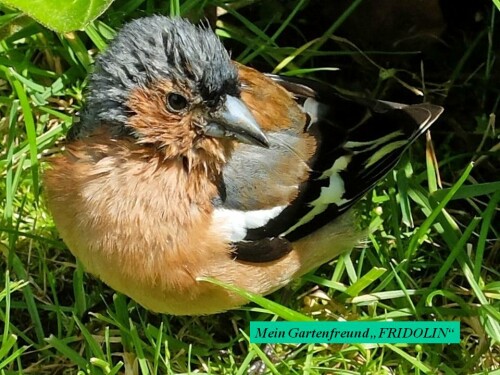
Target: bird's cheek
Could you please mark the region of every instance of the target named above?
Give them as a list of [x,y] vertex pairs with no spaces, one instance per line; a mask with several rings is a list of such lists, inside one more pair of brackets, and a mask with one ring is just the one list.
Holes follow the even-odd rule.
[[170,149],[172,153],[176,153],[178,155],[168,155],[173,157],[180,156],[186,154],[192,148],[196,138],[196,133],[191,127],[186,119],[182,119],[175,123],[170,123],[165,126],[162,133],[161,137],[162,143],[166,150]]

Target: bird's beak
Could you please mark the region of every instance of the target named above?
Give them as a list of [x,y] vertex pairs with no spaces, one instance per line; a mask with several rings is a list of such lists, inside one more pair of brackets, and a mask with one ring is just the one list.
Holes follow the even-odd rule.
[[227,95],[224,105],[217,111],[209,115],[208,122],[204,129],[204,133],[207,135],[220,138],[232,138],[244,143],[255,145],[268,148],[270,143],[246,105],[239,99],[235,97]]

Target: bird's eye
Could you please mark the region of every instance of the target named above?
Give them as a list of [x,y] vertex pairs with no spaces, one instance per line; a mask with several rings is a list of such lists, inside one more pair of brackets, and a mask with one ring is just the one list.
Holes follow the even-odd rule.
[[179,112],[183,110],[188,106],[188,102],[186,98],[183,96],[177,93],[169,93],[167,97],[167,103],[168,109],[174,112]]

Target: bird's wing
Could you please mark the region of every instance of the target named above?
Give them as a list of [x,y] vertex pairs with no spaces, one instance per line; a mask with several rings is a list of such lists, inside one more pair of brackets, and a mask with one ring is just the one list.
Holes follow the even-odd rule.
[[[254,262],[265,262],[278,259],[292,249],[290,243],[315,231],[345,212],[395,166],[403,153],[416,138],[426,131],[442,112],[442,108],[431,104],[406,105],[395,103],[342,96],[330,86],[315,81],[270,75],[266,78],[285,90],[275,92],[274,96],[291,94],[295,106],[306,116],[302,117],[291,112],[290,116],[293,120],[285,126],[277,123],[263,125],[272,147],[268,150],[247,145],[238,145],[231,159],[224,169],[220,197],[216,200],[214,215],[225,225],[235,249],[234,256],[240,260]],[[247,104],[255,99],[254,114],[270,112],[269,118],[278,105],[274,102],[267,105],[250,95],[246,100]],[[251,95],[263,95],[251,87],[247,87]],[[261,122],[266,122],[263,115]]]

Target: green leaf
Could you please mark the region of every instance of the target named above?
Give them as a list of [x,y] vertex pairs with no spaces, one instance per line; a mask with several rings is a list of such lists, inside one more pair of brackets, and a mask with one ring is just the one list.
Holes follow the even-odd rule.
[[10,7],[16,8],[25,13],[46,27],[60,33],[64,33],[81,29],[98,17],[110,6],[113,0],[75,0],[71,1],[61,0],[0,0],[0,2]]
[[500,0],[493,0],[493,2],[496,6],[499,11],[500,11]]

